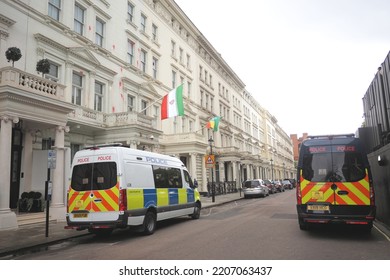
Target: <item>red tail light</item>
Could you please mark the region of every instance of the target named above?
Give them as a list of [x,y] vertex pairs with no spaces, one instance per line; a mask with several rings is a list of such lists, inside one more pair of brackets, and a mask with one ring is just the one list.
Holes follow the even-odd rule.
[[127,202],[126,189],[121,189],[119,193],[119,211],[123,211],[127,210]]
[[370,193],[370,204],[371,206],[375,206],[375,196],[374,189],[371,182],[369,183]]
[[300,186],[300,182],[297,182],[296,187],[296,192],[297,204],[300,205],[302,204],[302,195]]

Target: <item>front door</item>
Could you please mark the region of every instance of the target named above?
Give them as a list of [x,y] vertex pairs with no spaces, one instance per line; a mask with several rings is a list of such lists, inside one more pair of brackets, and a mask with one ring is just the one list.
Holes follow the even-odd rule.
[[10,199],[10,208],[12,209],[17,208],[17,203],[19,198],[20,188],[20,178],[21,168],[22,144],[22,140],[23,136],[22,131],[18,128],[14,128],[12,132],[12,137],[11,160],[11,166]]

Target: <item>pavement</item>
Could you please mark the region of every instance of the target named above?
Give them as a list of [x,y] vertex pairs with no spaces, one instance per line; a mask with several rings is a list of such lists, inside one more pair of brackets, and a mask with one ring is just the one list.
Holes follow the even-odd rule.
[[[71,229],[64,229],[66,222],[50,221],[47,229],[46,226],[46,216],[44,212],[37,214],[35,213],[29,216],[29,214],[25,214],[18,216],[18,228],[11,230],[0,230],[0,260],[7,256],[15,254],[20,251],[31,250],[43,245],[52,245],[70,239],[91,234],[87,230],[79,231]],[[243,198],[243,194],[239,192],[228,194],[215,196],[214,202],[212,201],[212,197],[201,197],[202,209],[204,209],[220,205],[241,199]]]

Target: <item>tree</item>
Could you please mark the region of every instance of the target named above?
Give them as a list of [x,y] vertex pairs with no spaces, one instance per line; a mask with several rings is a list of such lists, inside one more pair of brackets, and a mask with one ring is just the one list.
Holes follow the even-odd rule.
[[14,62],[19,60],[22,56],[20,49],[16,47],[9,47],[5,53],[6,57],[8,61],[8,62],[12,61],[12,65],[14,68]]
[[36,70],[41,73],[43,78],[44,74],[49,73],[50,67],[50,63],[48,59],[42,59],[38,61],[36,66]]

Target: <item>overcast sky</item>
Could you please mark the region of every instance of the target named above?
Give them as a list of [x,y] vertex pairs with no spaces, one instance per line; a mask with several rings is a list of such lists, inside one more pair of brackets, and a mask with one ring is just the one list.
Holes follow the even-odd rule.
[[390,50],[390,0],[242,0],[238,1],[224,0],[175,0],[180,7],[245,84],[247,89],[265,109],[275,116],[283,130],[288,134],[301,134],[306,132],[310,135],[348,133],[354,133],[364,120],[362,99],[374,77],[378,68],[385,59]]

